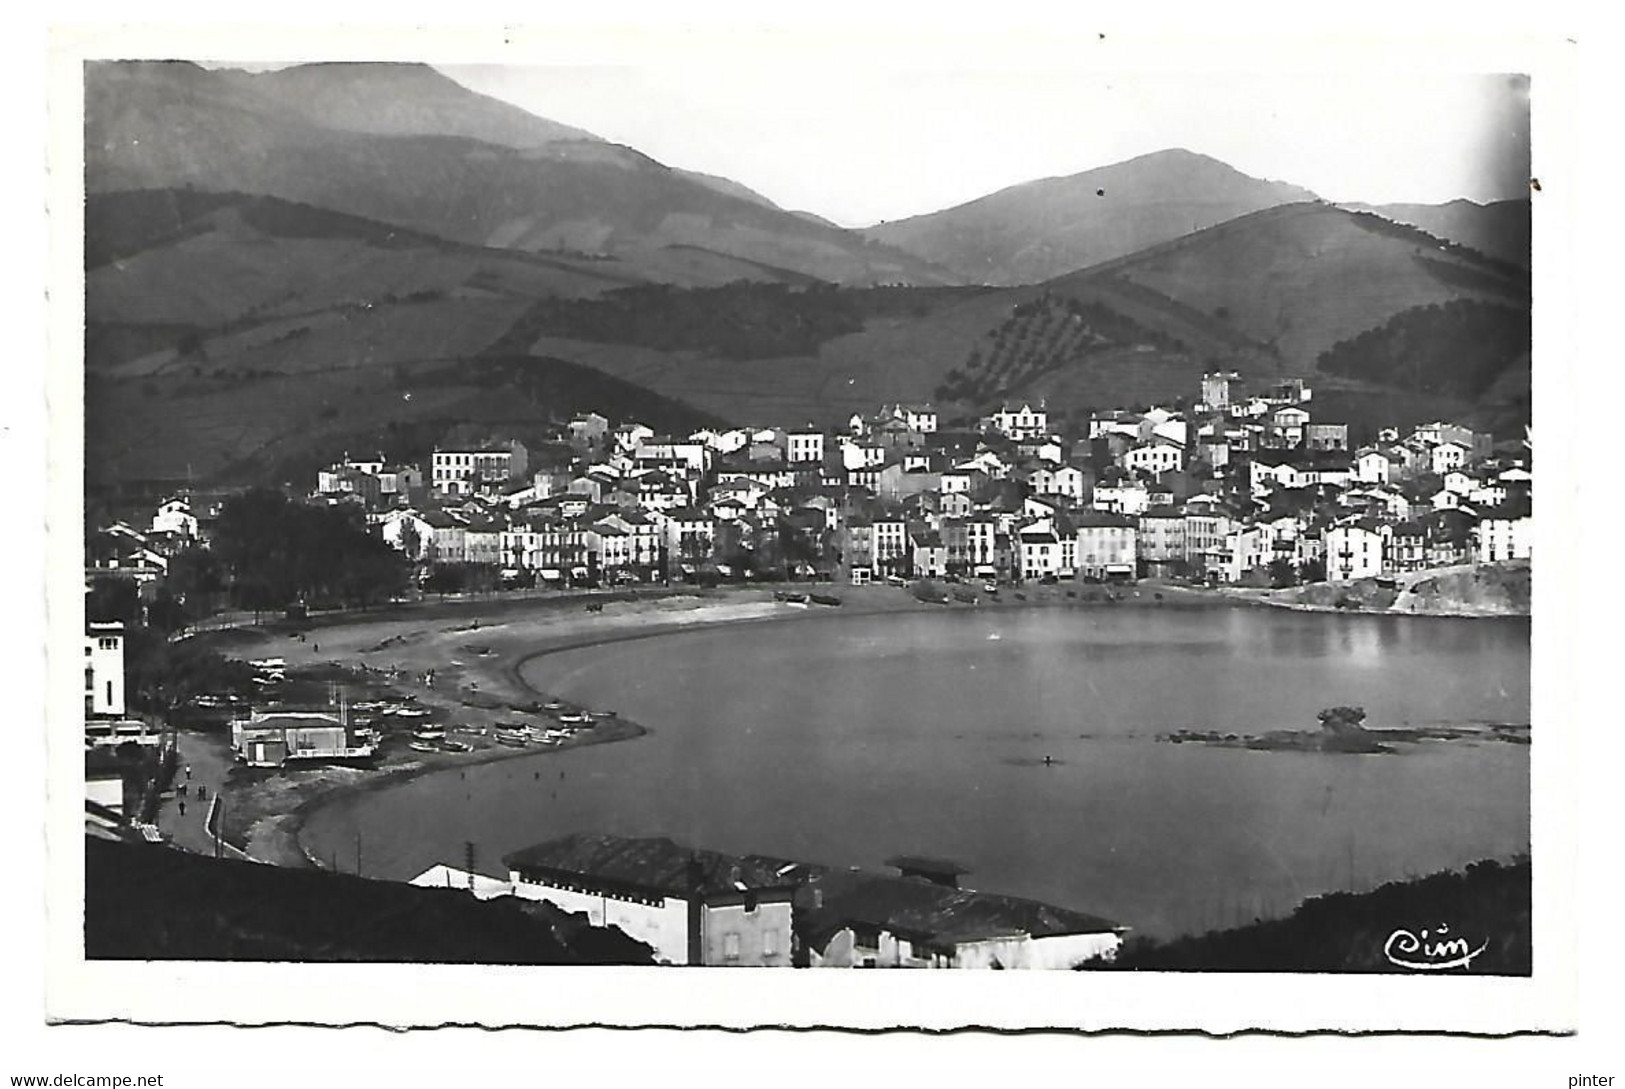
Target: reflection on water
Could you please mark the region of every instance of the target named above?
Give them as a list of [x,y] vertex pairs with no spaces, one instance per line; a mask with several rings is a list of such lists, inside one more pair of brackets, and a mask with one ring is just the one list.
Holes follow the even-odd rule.
[[1179,727],[1239,732],[1315,727],[1315,711],[1335,703],[1366,706],[1371,725],[1452,721],[1529,721],[1529,623],[1305,614],[1256,609],[1055,610],[842,617],[706,630],[546,656],[526,667],[536,687],[622,712],[654,728],[643,740],[436,775],[326,809],[306,829],[307,844],[346,857],[359,831],[372,875],[407,877],[476,843],[487,868],[505,852],[573,829],[668,836],[711,847],[873,867],[900,851],[949,856],[971,867],[975,887],[1026,895],[1115,917],[1142,932],[1169,934],[1284,912],[1303,897],[1528,849],[1528,748],[1496,742],[1432,742],[1389,756],[1249,752],[1157,743],[1154,736]]

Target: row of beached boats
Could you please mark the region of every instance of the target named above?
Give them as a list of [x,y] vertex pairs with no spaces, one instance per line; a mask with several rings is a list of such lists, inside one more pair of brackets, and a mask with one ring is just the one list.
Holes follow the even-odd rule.
[[814,604],[828,606],[838,606],[842,604],[841,598],[831,595],[816,593],[807,593],[781,590],[774,592],[774,600],[781,602],[800,605]]
[[496,727],[492,736],[497,743],[510,747],[552,747],[563,743],[596,723],[617,717],[613,710],[594,711],[573,707],[560,701],[550,701],[540,706],[557,724],[511,723]]
[[[489,734],[496,743],[509,747],[550,747],[559,745],[596,723],[617,717],[614,711],[596,711],[580,708],[558,701],[525,705],[514,709],[532,713],[544,713],[553,721],[544,723],[514,722],[495,725]],[[472,746],[466,742],[448,737],[448,729],[432,724],[426,724],[414,729],[408,748],[425,753],[470,751]],[[452,727],[449,732],[484,736],[487,730],[476,727]]]
[[435,726],[428,726],[414,730],[408,747],[415,751],[428,753],[441,752],[462,753],[471,751],[472,747],[469,743],[448,737],[445,729]]

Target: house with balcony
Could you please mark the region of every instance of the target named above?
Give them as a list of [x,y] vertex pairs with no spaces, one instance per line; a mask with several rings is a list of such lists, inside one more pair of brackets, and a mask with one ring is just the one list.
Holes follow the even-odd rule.
[[1323,548],[1327,581],[1335,582],[1377,577],[1383,573],[1384,538],[1377,522],[1364,518],[1337,523],[1323,533]]
[[1096,510],[1077,512],[1070,520],[1076,542],[1075,569],[1079,577],[1102,580],[1135,578],[1137,574],[1138,554],[1137,514],[1132,516]]

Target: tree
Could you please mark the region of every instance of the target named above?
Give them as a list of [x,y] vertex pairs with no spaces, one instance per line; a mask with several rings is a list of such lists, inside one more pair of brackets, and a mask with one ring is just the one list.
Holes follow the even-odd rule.
[[1268,566],[1268,571],[1272,586],[1276,588],[1283,588],[1295,585],[1297,577],[1297,572],[1291,560],[1284,557],[1278,557],[1271,560]]
[[1325,565],[1324,560],[1317,557],[1306,561],[1298,569],[1299,578],[1305,583],[1324,582],[1326,577]]
[[213,546],[236,606],[253,610],[278,609],[295,600],[334,600],[353,605],[371,604],[404,590],[407,571],[405,559],[379,537],[369,532],[354,508],[322,507],[293,502],[273,489],[253,489],[226,501],[216,525]]

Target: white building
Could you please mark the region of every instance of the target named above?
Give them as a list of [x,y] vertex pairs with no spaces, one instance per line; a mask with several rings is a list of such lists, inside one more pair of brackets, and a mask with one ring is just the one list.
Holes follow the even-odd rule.
[[824,455],[824,445],[825,437],[822,430],[810,429],[791,430],[786,433],[786,461],[792,464],[815,462],[822,462]]
[[1139,480],[1124,483],[1096,484],[1093,492],[1092,505],[1095,509],[1135,517],[1145,512],[1151,506],[1149,490]]
[[522,443],[515,441],[501,445],[462,447],[451,449],[436,449],[432,455],[431,487],[440,495],[466,495],[476,491],[485,483],[501,483],[526,477],[528,469],[528,452]]
[[989,428],[1017,441],[1048,434],[1047,410],[1042,403],[1035,409],[1027,402],[1016,408],[1005,406],[986,419]]
[[1473,530],[1474,560],[1479,563],[1493,563],[1517,560],[1526,562],[1532,558],[1533,535],[1532,516],[1526,511],[1489,510],[1485,511]]
[[503,857],[515,896],[552,903],[566,912],[585,914],[593,926],[616,926],[627,935],[650,946],[658,963],[678,965],[789,967],[792,959],[796,865],[782,860],[730,856],[685,848],[666,838],[636,839],[579,833],[532,846]]
[[1206,410],[1222,412],[1229,409],[1231,402],[1231,384],[1239,381],[1239,374],[1235,372],[1210,372],[1203,375],[1201,400],[1202,406]]
[[1164,439],[1155,439],[1137,445],[1126,452],[1121,461],[1126,468],[1156,476],[1166,472],[1178,472],[1183,466],[1183,446]]
[[1392,473],[1392,460],[1388,454],[1379,450],[1363,450],[1355,457],[1355,476],[1360,482],[1384,484],[1389,483]]
[[1471,447],[1459,441],[1447,440],[1432,446],[1430,452],[1431,472],[1442,476],[1467,464],[1472,454]]
[[1323,533],[1324,558],[1327,581],[1334,582],[1376,577],[1381,574],[1384,551],[1382,534],[1371,524],[1356,521],[1333,526]]
[[[1127,928],[1098,917],[1034,901],[958,888],[952,878],[896,877],[859,871],[832,870],[815,875],[797,895],[798,929],[805,941],[808,966],[820,968],[885,968],[1069,970],[1093,961],[1113,960]],[[961,872],[950,863],[945,866],[949,873]]]
[[85,712],[87,716],[120,717],[126,715],[124,657],[124,627],[119,622],[87,623],[85,641]]
[[191,509],[189,500],[183,497],[177,497],[168,500],[159,506],[152,520],[151,529],[154,533],[172,533],[188,539],[195,539],[198,535],[198,521]]

